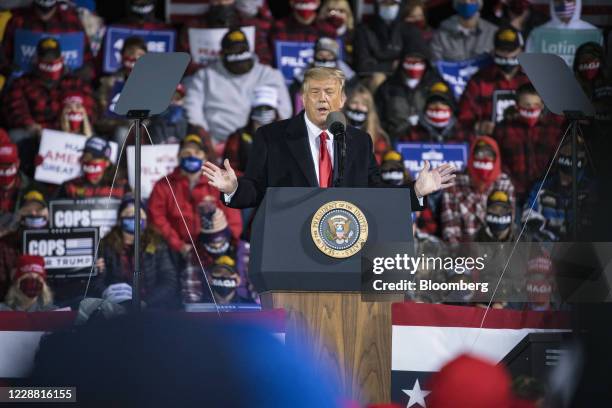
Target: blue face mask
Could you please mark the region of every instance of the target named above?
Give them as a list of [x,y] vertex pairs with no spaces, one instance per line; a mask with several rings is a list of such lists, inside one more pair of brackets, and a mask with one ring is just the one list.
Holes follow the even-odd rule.
[[[134,235],[135,231],[135,218],[133,217],[122,217],[121,220],[121,227],[123,232]],[[141,232],[145,230],[146,225],[146,221],[145,220],[141,218],[140,222],[141,226]]]
[[480,7],[478,3],[458,3],[455,8],[457,12],[461,17],[465,19],[469,19],[473,17],[479,10],[479,6]]
[[203,160],[196,157],[190,156],[188,157],[184,157],[180,159],[180,165],[181,169],[188,173],[196,173],[201,170],[203,164]]

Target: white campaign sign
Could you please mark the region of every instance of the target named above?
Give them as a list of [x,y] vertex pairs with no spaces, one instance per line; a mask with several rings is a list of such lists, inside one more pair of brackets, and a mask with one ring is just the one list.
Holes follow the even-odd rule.
[[[223,37],[228,30],[227,28],[206,28],[202,29],[194,28],[190,28],[188,32],[189,36],[190,52],[194,62],[202,64],[209,63],[219,58],[221,48],[221,41]],[[255,49],[255,26],[240,27],[246,36],[252,53]]]
[[[179,149],[179,144],[153,145],[142,146],[141,151],[141,198],[148,199],[155,183],[163,177],[172,172],[174,168],[178,165],[178,161],[177,157]],[[128,174],[128,178],[131,188],[135,189],[135,150],[134,146],[127,146]]]
[[[76,178],[82,174],[80,160],[87,138],[83,135],[70,133],[47,129],[43,129],[40,142],[39,153],[42,159],[42,163],[37,166],[34,177],[36,181],[59,185],[66,181]],[[118,151],[118,145],[111,141],[111,162],[116,162]]]

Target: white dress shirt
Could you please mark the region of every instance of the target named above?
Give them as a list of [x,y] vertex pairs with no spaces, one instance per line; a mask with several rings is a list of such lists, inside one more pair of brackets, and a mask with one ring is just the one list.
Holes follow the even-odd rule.
[[[310,121],[305,112],[304,116],[310,148],[312,156],[317,182],[319,179],[319,170],[320,148],[321,141],[320,134],[324,131]],[[330,131],[325,130],[327,137],[326,146],[330,156],[332,165],[332,170],[333,172],[334,160],[334,149],[333,136]]]

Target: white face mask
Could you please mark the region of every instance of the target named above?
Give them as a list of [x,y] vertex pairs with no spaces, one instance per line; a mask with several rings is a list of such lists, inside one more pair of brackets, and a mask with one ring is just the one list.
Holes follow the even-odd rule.
[[393,21],[397,16],[399,12],[399,4],[395,4],[393,5],[383,5],[379,6],[379,10],[378,11],[379,17],[387,22]]

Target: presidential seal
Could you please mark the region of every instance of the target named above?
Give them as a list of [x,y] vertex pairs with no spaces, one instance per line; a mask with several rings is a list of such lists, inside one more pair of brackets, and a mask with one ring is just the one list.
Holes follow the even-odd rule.
[[366,217],[359,208],[350,202],[342,201],[332,201],[321,206],[314,215],[311,222],[311,235],[316,247],[322,252],[330,257],[339,258],[347,258],[359,252],[367,240],[368,234],[368,225]]

